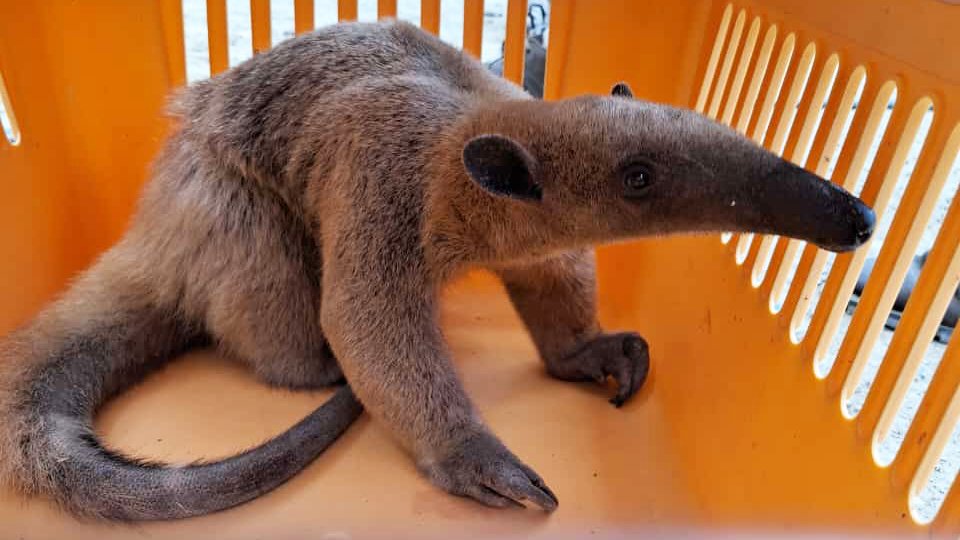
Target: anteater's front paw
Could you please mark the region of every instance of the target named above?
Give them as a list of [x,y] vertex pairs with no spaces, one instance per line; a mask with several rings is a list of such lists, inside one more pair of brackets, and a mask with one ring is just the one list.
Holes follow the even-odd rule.
[[499,508],[516,506],[523,507],[522,500],[531,502],[550,513],[558,507],[558,499],[537,473],[523,463],[515,456],[494,436],[485,432],[478,432],[468,437],[440,461],[424,464],[422,468],[432,482],[452,494],[472,498],[486,505]]
[[573,381],[594,380],[603,384],[608,376],[612,376],[618,385],[617,394],[609,401],[618,408],[637,392],[647,377],[649,370],[649,352],[647,342],[635,332],[602,335],[587,343],[570,355],[560,360],[547,362],[547,368],[550,374],[560,379]]

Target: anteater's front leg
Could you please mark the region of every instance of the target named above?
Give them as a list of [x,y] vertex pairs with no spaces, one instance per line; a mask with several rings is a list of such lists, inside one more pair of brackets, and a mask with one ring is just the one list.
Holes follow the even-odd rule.
[[350,256],[342,256],[324,268],[324,295],[321,318],[324,331],[350,385],[366,409],[379,421],[390,428],[415,456],[418,466],[434,483],[453,494],[470,497],[492,506],[503,507],[520,505],[520,501],[529,501],[550,512],[557,507],[556,498],[540,477],[507,449],[483,423],[464,391],[449,358],[449,354],[437,323],[434,294],[424,281],[419,265],[377,264],[349,265]]
[[618,382],[618,392],[610,401],[619,407],[636,392],[644,381],[649,369],[649,357],[647,344],[637,333],[603,334],[596,319],[595,265],[592,251],[583,250],[567,253],[537,262],[498,268],[513,303],[527,327],[550,374],[560,379],[573,381],[590,380],[604,382],[609,375]]

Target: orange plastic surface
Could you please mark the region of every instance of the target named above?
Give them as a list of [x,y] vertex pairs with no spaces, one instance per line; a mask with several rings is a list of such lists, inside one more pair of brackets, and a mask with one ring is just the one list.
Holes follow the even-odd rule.
[[[772,319],[748,320],[728,308],[751,292],[717,241],[713,238],[649,243],[638,248],[659,253],[656,257],[632,257],[625,273],[648,276],[624,293],[639,303],[658,307],[640,311],[627,327],[639,329],[652,342],[652,375],[635,399],[619,411],[606,403],[613,387],[563,383],[549,378],[540,367],[533,348],[500,288],[491,280],[475,278],[450,292],[444,312],[444,327],[465,385],[488,423],[516,453],[543,475],[562,502],[550,517],[539,511],[494,511],[440,492],[417,474],[412,463],[382,429],[365,417],[306,471],[271,494],[234,510],[186,521],[121,527],[81,526],[44,503],[0,498],[0,538],[124,538],[135,533],[151,538],[217,537],[232,538],[425,538],[518,537],[562,538],[642,535],[646,537],[836,533],[877,534],[883,532],[926,534],[907,518],[891,520],[902,502],[886,493],[886,475],[871,464],[852,441],[850,426],[836,421],[837,408],[825,400],[797,355],[784,356],[779,330]],[[326,394],[293,393],[265,388],[241,368],[201,353],[174,363],[107,407],[98,424],[108,444],[144,455],[178,462],[227,455],[277,434],[321,402]],[[663,295],[683,291],[703,296],[696,310],[664,301]],[[698,267],[707,262],[721,268],[708,284],[702,280]],[[783,423],[804,410],[805,422]]]
[[[906,488],[960,380],[955,364],[942,369],[918,415],[917,430],[889,470],[873,465],[869,433],[841,416],[836,393],[841,374],[820,382],[812,375],[811,356],[842,276],[832,275],[807,338],[797,347],[788,339],[789,308],[774,316],[768,309],[769,282],[754,290],[749,280],[760,237],[743,267],[734,263],[735,240],[725,246],[714,236],[647,241],[599,250],[601,319],[609,329],[638,329],[651,344],[652,374],[636,399],[620,411],[606,404],[610,390],[548,379],[499,286],[482,273],[453,286],[445,303],[444,326],[465,384],[491,426],[514,451],[542,474],[561,499],[560,510],[548,517],[536,511],[495,511],[446,495],[428,484],[383,429],[365,417],[312,466],[279,490],[235,510],[187,521],[123,527],[80,524],[45,503],[0,492],[0,538],[180,538],[543,537],[635,536],[658,537],[850,535],[868,537],[956,536],[960,528],[960,498],[955,489],[932,526],[915,525],[907,510]],[[167,124],[160,115],[165,95],[185,79],[179,0],[104,0],[27,2],[0,0],[0,67],[22,134],[19,146],[0,143],[0,334],[27,318],[122,233]],[[942,141],[960,115],[960,8],[937,0],[745,0],[735,3],[729,23],[745,8],[744,36],[757,15],[763,21],[755,56],[771,22],[779,27],[769,64],[775,64],[784,35],[796,33],[796,47],[780,97],[786,95],[800,55],[809,42],[839,54],[841,75],[861,63],[867,70],[866,100],[885,79],[896,79],[903,104],[931,95],[937,108],[936,141]],[[548,98],[607,91],[615,81],[626,80],[642,98],[694,107],[727,2],[700,0],[664,2],[553,0],[546,94]],[[97,421],[108,443],[141,456],[178,461],[227,455],[280,432],[322,401],[326,394],[289,393],[265,388],[241,369],[203,352],[176,362],[109,405]],[[945,273],[960,235],[960,210],[952,210],[919,286],[928,298]],[[922,193],[920,186],[911,190],[875,272],[888,276]],[[464,41],[473,53],[479,49],[483,1],[468,0]],[[865,193],[876,193],[896,141],[885,139]],[[219,10],[211,31],[215,70],[226,65],[223,20]],[[881,371],[881,387],[888,391],[908,346],[899,340],[891,363]],[[924,309],[914,309],[903,321],[903,340],[918,332]],[[440,1],[430,0],[421,15],[428,28],[438,28]],[[508,38],[511,75],[520,74],[520,40]],[[340,18],[356,18],[357,1],[340,0]],[[269,22],[259,21],[257,45],[269,42]],[[298,1],[298,30],[314,13]],[[786,306],[796,305],[801,275],[787,296]],[[769,278],[777,271],[785,242],[774,253]],[[269,13],[267,0],[254,0],[255,15]],[[812,162],[825,143],[820,135],[813,142]],[[812,248],[805,249],[801,269],[811,267]],[[771,68],[759,88],[759,101],[766,93]],[[798,142],[795,132],[785,139],[789,153]],[[513,6],[510,28],[523,29]],[[865,119],[856,117],[851,132],[864,130]],[[960,358],[953,343],[944,362]],[[920,165],[930,170],[940,149]],[[851,258],[844,255],[835,266],[842,270]],[[892,126],[909,111],[895,111]],[[813,65],[816,78],[825,55]],[[771,121],[770,138],[782,111]]]

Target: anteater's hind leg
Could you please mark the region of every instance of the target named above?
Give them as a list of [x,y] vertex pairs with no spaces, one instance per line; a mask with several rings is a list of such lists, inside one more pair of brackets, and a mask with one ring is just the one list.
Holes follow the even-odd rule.
[[273,283],[265,290],[247,290],[238,297],[225,302],[221,313],[216,316],[215,338],[223,353],[248,365],[260,379],[271,385],[296,389],[328,386],[344,379],[341,370],[323,336],[318,319],[319,293],[303,285],[302,281],[291,277]]
[[[223,353],[248,365],[264,381],[272,385],[290,388],[314,388],[331,385],[342,380],[342,372],[325,339],[320,325],[321,267],[319,251],[301,219],[278,197],[255,185],[239,180],[219,183],[219,196],[230,199],[230,205],[223,209],[222,239],[204,264],[206,268],[216,267],[219,271],[209,277],[214,282],[205,315],[207,329]],[[230,190],[237,190],[238,194],[224,194]]]

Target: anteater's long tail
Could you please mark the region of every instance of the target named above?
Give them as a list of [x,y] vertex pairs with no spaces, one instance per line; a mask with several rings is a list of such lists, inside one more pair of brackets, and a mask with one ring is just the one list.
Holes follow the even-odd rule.
[[88,275],[30,325],[0,343],[0,480],[26,494],[51,497],[67,510],[82,517],[116,520],[167,520],[211,513],[246,502],[276,487],[305,467],[336,439],[363,411],[348,386],[341,387],[326,403],[284,433],[255,448],[220,461],[180,466],[139,461],[104,447],[92,429],[93,416],[100,405],[116,393],[141,379],[150,369],[187,348],[200,335],[177,315],[177,310],[158,307],[142,295],[106,277]]

